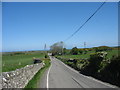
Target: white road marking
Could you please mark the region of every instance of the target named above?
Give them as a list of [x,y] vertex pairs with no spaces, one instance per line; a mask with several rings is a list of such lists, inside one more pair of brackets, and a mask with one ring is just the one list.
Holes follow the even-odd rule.
[[[48,71],[47,76],[47,85],[46,83],[47,90],[49,90],[49,76],[50,70],[52,66],[52,64],[51,64]],[[50,59],[51,61],[51,56]]]
[[108,84],[110,83],[100,81],[92,77],[90,77],[80,74],[85,77],[93,80],[102,84],[112,88],[119,88],[116,86]]
[[82,82],[80,82],[76,79],[73,77],[71,78],[82,88],[91,88],[89,86]]
[[56,58],[58,61],[59,61],[65,66],[76,73],[81,75],[89,79],[91,79],[100,83],[109,87],[114,88],[119,88],[117,86],[113,85],[111,85],[108,83],[100,81],[92,77],[86,76],[82,74],[80,74],[80,73],[69,66],[68,66],[61,61]]

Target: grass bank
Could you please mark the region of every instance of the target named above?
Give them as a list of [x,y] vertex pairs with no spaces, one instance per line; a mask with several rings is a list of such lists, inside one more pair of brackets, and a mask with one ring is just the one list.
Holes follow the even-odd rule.
[[37,73],[29,82],[25,88],[26,89],[28,89],[31,88],[29,89],[34,88],[39,88],[37,86],[42,76],[45,71],[50,65],[51,63],[50,64],[50,59],[44,59],[45,66],[37,72]]

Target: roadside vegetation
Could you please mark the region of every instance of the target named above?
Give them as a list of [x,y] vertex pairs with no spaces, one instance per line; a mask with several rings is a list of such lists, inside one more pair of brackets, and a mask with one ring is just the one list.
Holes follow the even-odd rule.
[[6,72],[18,69],[23,67],[27,65],[33,64],[33,59],[32,61],[33,57],[38,58],[40,58],[42,60],[45,56],[44,52],[40,51],[30,51],[28,52],[13,52],[3,53],[2,58],[2,72]]
[[66,64],[75,69],[79,71],[80,73],[94,77],[103,81],[105,81],[115,85],[120,86],[120,57],[119,52],[120,54],[120,48],[116,47],[100,46],[101,47],[88,48],[80,49],[76,47],[74,47],[70,50],[65,49],[67,48],[62,49],[62,52],[56,53],[54,52],[53,56],[54,56]]
[[37,88],[41,88],[37,86],[40,84],[39,83],[40,80],[45,71],[48,69],[51,63],[50,64],[50,59],[46,58],[47,59],[43,59],[43,60],[45,64],[45,66],[37,72],[37,73],[29,82],[26,86],[25,89],[31,89],[34,88],[32,89]]

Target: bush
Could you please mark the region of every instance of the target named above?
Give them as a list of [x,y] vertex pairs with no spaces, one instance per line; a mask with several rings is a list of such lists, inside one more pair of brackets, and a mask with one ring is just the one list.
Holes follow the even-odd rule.
[[85,49],[84,54],[87,54],[87,50],[86,51]]
[[78,51],[79,51],[77,47],[76,47],[72,48],[73,49],[69,52],[73,55],[78,55]]
[[99,74],[100,74],[100,77],[99,78],[105,81],[109,82],[113,84],[115,84],[119,86],[120,86],[120,68],[119,70],[120,66],[120,58],[119,60],[120,56],[116,57],[115,57],[110,60],[111,62],[106,65],[105,68],[102,69]]
[[87,64],[88,66],[88,62],[89,63],[87,59],[79,59],[77,63],[77,66],[78,70],[83,70],[86,66]]
[[106,55],[106,52],[97,52],[99,53],[94,53],[90,55],[90,57],[88,61],[89,61],[89,64],[85,66],[85,67],[82,71],[82,73],[89,75],[96,76],[97,73],[100,68],[101,61],[104,59],[105,59]]
[[77,70],[77,60],[75,59],[71,60],[67,60],[66,64]]
[[82,54],[84,52],[81,50],[79,50],[79,53]]
[[46,53],[45,58],[48,58],[48,55]]

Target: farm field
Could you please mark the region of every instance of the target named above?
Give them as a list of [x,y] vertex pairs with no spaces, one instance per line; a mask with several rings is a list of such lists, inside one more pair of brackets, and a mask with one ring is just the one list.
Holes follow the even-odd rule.
[[[95,53],[95,51],[88,51],[87,54],[75,55],[68,55],[56,56],[59,57],[68,59],[69,58],[78,59],[89,58],[91,53]],[[118,54],[119,52],[120,54],[120,50],[114,50],[110,51],[107,51],[108,55],[107,53],[107,58],[112,58],[113,55],[117,56]]]
[[42,59],[43,57],[44,59],[44,53],[39,52],[41,51],[37,51],[35,52],[28,52],[17,54],[9,53],[11,54],[3,54],[2,59],[2,72],[6,72],[18,69],[27,65],[33,64],[33,60],[32,59],[33,57]]

